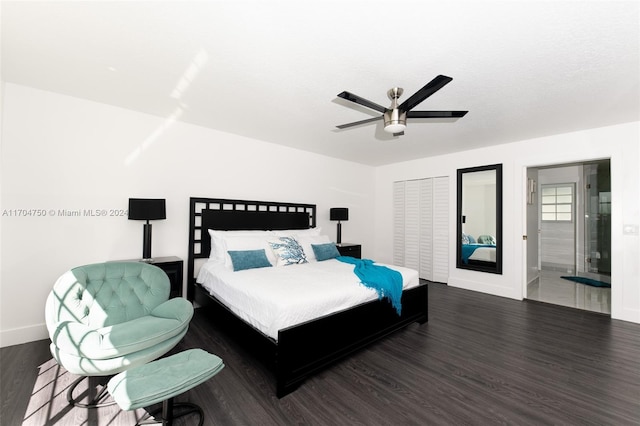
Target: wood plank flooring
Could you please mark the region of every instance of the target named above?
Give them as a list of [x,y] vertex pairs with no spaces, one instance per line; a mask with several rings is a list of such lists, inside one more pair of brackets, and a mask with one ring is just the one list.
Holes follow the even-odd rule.
[[[430,321],[423,325],[415,324],[352,356],[309,379],[296,392],[277,400],[272,374],[222,332],[203,313],[196,313],[187,336],[174,351],[200,347],[221,357],[227,366],[219,374],[175,400],[195,402],[205,409],[205,425],[535,425],[556,424],[579,425],[640,425],[640,325],[613,320],[605,315],[531,301],[516,301],[453,288],[440,284],[430,284]],[[75,377],[57,365],[48,352],[48,340],[0,349],[1,377],[1,425],[133,425],[146,411],[122,412],[115,406],[93,410],[70,408],[66,402],[66,389]],[[192,417],[182,419],[175,424],[194,424]]]

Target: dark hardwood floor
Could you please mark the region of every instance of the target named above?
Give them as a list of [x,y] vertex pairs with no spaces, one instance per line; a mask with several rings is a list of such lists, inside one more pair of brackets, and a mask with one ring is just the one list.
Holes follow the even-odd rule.
[[[271,373],[239,347],[202,313],[197,313],[185,338],[175,351],[198,346],[223,358],[226,366],[219,374],[175,400],[195,402],[205,409],[205,425],[532,425],[555,424],[582,425],[640,425],[640,325],[613,320],[604,315],[536,302],[518,301],[432,284],[430,288],[430,319],[425,325],[415,324],[319,373],[290,395],[277,400]],[[66,402],[66,388],[74,378],[52,360],[47,340],[0,349],[1,425],[133,425],[146,411],[122,412],[115,406],[93,410],[70,408]],[[185,418],[175,424],[194,424]]]

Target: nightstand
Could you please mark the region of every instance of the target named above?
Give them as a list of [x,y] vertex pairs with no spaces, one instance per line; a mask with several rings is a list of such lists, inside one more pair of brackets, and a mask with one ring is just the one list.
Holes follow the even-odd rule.
[[169,277],[171,284],[170,298],[182,296],[183,276],[183,261],[180,257],[173,256],[161,257],[153,258],[150,263],[162,269]]
[[[183,273],[183,261],[181,258],[174,256],[169,256],[167,257],[155,257],[149,263],[158,267],[166,273],[171,283],[170,298],[178,297],[182,297]],[[142,261],[139,259],[128,259],[127,261]]]
[[342,256],[348,256],[356,258],[361,258],[361,244],[345,243],[336,244],[337,249]]

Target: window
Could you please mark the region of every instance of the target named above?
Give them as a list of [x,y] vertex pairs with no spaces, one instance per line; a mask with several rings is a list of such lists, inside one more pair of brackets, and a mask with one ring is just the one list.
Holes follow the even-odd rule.
[[558,184],[556,185],[542,185],[541,199],[542,217],[542,221],[548,221],[571,222],[573,217],[573,198],[574,188],[573,184]]

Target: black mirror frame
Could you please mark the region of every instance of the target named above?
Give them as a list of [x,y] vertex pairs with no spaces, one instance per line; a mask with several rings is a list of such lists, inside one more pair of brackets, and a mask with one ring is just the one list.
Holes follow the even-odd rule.
[[[502,274],[503,241],[502,228],[502,197],[503,193],[502,174],[502,164],[489,165],[460,169],[457,170],[457,236],[456,252],[457,256],[456,263],[457,268],[497,274]],[[489,170],[496,170],[496,259],[495,266],[488,262],[474,265],[466,264],[462,261],[462,203],[463,195],[462,180],[464,173],[469,173]]]

